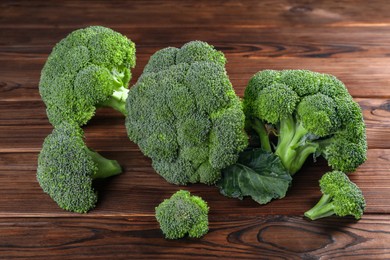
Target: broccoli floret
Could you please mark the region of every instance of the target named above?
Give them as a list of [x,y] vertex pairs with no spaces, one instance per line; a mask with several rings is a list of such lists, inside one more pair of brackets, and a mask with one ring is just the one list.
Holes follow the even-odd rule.
[[222,169],[236,162],[238,155],[247,145],[247,137],[244,131],[245,118],[241,102],[235,93],[224,68],[226,60],[222,52],[216,50],[205,42],[194,41],[186,44],[179,49],[170,47],[161,50],[152,55],[141,76],[137,82],[130,90],[126,106],[127,111],[126,122],[127,132],[130,140],[138,144],[143,153],[152,159],[154,169],[169,182],[182,185],[199,182],[213,185],[221,176]]
[[63,209],[75,212],[84,213],[95,207],[97,200],[97,195],[92,186],[92,180],[99,178],[106,178],[121,173],[121,168],[117,161],[106,159],[98,153],[88,148],[84,142],[82,129],[74,123],[69,123],[65,122],[56,127],[51,134],[46,137],[44,141],[43,146],[38,158],[37,179],[44,192],[45,192]]
[[[257,131],[263,149],[274,153],[280,157],[287,170],[293,175],[299,170],[310,155],[316,157],[322,155],[333,169],[345,172],[352,172],[366,160],[367,147],[365,127],[361,110],[358,104],[354,102],[343,83],[333,76],[304,70],[285,70],[281,71],[265,70],[259,72],[252,77],[245,91],[243,104],[247,119],[246,126]],[[274,133],[278,141],[274,142],[270,141]]]
[[97,107],[104,106],[109,106],[125,114],[125,102],[128,92],[128,84],[131,77],[130,68],[135,67],[135,44],[123,35],[108,28],[97,26],[93,26],[73,31],[56,45],[49,56],[42,70],[39,86],[40,94],[47,108],[47,114],[50,122],[55,126],[64,121],[73,121],[80,125],[86,124],[94,114]]
[[353,215],[356,219],[360,219],[363,214],[365,207],[365,200],[361,191],[356,184],[350,181],[348,177],[343,172],[337,171],[332,171],[323,175],[319,182],[323,195],[317,204],[311,209],[305,212],[305,216],[313,220],[330,216],[335,215],[342,217],[349,215]]
[[189,191],[181,190],[173,194],[170,199],[165,199],[159,206],[155,208],[155,216],[160,225],[160,228],[167,239],[178,239],[183,237],[188,233],[189,237],[200,238],[208,232],[208,213],[209,209],[206,202],[200,197],[191,195]]

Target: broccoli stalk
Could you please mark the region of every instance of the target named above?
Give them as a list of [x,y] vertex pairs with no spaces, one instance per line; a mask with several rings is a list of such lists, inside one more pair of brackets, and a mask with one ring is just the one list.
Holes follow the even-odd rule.
[[296,121],[291,115],[286,118],[280,121],[279,136],[278,142],[276,147],[275,154],[279,156],[282,162],[292,175],[294,174],[302,167],[309,155],[314,154],[318,148],[318,144],[312,142],[308,142],[302,143],[303,138],[309,134],[309,131],[303,127],[302,123]]
[[323,175],[319,182],[321,190],[323,194],[321,198],[315,206],[309,210],[305,212],[305,216],[312,220],[314,220],[334,215],[343,217],[349,215],[353,215],[356,219],[360,219],[365,209],[365,201],[362,193],[358,186],[352,182],[350,180],[343,172],[337,171],[332,171]]
[[309,210],[305,212],[305,216],[313,220],[326,217],[331,216],[335,214],[334,205],[332,202],[332,196],[327,194],[324,194],[315,206]]
[[104,157],[100,154],[88,148],[86,151],[87,155],[89,156],[96,166],[97,168],[96,173],[95,171],[91,177],[94,179],[111,177],[112,176],[120,174],[122,171],[121,167],[117,161],[115,160],[111,160]]
[[126,110],[125,108],[126,104],[126,100],[128,96],[129,90],[127,87],[127,85],[131,77],[131,74],[129,70],[125,68],[121,68],[119,71],[116,69],[112,69],[111,74],[113,79],[112,83],[113,85],[112,89],[114,90],[111,96],[110,96],[105,100],[96,105],[98,107],[111,107],[126,116]]
[[263,124],[260,120],[256,119],[253,119],[253,122],[252,127],[256,132],[258,135],[260,140],[261,146],[264,150],[268,152],[272,152],[272,149],[271,144],[269,138],[269,134],[266,129],[265,124]]
[[122,86],[117,90],[115,90],[111,96],[109,98],[102,102],[97,105],[97,107],[110,107],[116,110],[126,116],[126,101],[128,94],[129,90],[127,89]]
[[[125,108],[126,104],[127,103],[123,102],[126,98],[118,97],[114,95],[112,95],[109,99],[105,100],[105,101],[98,104],[97,107],[110,107],[116,110],[125,116],[126,116],[126,110]],[[118,94],[122,95],[121,93]]]

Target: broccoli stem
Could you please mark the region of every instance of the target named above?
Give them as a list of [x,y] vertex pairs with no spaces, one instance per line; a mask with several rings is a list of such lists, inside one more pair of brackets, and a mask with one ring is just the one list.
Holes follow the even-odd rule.
[[283,164],[292,176],[298,171],[299,171],[305,162],[309,155],[315,153],[319,147],[318,143],[308,141],[303,139],[308,132],[303,126],[301,122],[296,121],[293,116],[290,116],[280,121],[280,126],[278,136],[278,143],[275,152],[275,154],[279,156]]
[[264,150],[268,152],[272,152],[272,151],[270,143],[269,136],[267,132],[263,123],[259,120],[255,118],[252,122],[252,128],[255,130],[259,137],[260,138],[261,146]]
[[290,172],[293,174],[300,170],[308,157],[310,155],[316,152],[319,146],[315,143],[307,143],[307,144],[298,148],[296,152],[295,159],[291,161],[290,166]]
[[281,119],[278,135],[278,142],[277,147],[275,153],[276,154],[280,157],[285,157],[285,155],[284,154],[289,150],[287,149],[290,145],[291,141],[294,137],[295,131],[295,121],[292,116],[290,116],[286,118],[282,120]]
[[98,153],[89,149],[88,148],[88,153],[97,166],[97,171],[92,177],[93,179],[102,178],[106,178],[111,176],[120,174],[122,171],[121,167],[117,161],[115,160],[111,160],[104,157]]
[[312,208],[304,213],[305,216],[312,220],[315,220],[321,218],[327,217],[333,215],[334,215],[334,206],[332,202],[331,204],[332,197],[329,195],[324,194],[316,205]]
[[112,74],[113,78],[119,86],[118,87],[127,85],[131,77],[131,73],[130,69],[122,65],[117,68],[113,68],[111,71],[111,76]]
[[99,104],[99,106],[110,107],[111,107],[116,110],[123,114],[125,117],[126,115],[126,111],[125,107],[126,105],[126,101],[128,94],[129,91],[126,87],[125,89],[123,86],[118,89],[119,90],[115,90],[111,97],[105,101]]
[[289,116],[286,118],[281,120],[280,122],[279,137],[277,146],[275,152],[275,154],[279,156],[283,164],[290,173],[292,175],[296,173],[300,169],[304,162],[304,160],[296,160],[301,156],[297,149],[301,140],[308,132],[300,123],[295,121],[293,116]]
[[129,69],[123,66],[122,66],[113,69],[112,68],[111,73],[113,80],[114,88],[116,89],[110,98],[109,98],[105,101],[97,105],[100,106],[111,107],[126,116],[126,100],[128,95],[129,89],[128,89],[123,86],[127,86],[131,76],[131,73]]

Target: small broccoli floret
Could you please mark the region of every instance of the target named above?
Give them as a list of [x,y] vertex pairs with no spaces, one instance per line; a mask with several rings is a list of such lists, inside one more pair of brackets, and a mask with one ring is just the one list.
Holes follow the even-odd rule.
[[[251,78],[245,91],[244,100],[244,110],[247,117],[246,125],[257,132],[263,149],[274,153],[279,156],[287,170],[293,175],[299,170],[310,155],[315,157],[323,155],[333,169],[351,173],[366,160],[367,147],[365,127],[361,110],[358,104],[354,102],[343,83],[333,76],[304,70],[286,70],[280,71],[266,70],[259,72]],[[274,132],[278,142],[272,143],[269,138]]]
[[337,171],[332,171],[323,175],[319,182],[323,195],[317,204],[311,209],[305,212],[305,216],[313,220],[330,216],[335,215],[342,217],[350,215],[355,217],[356,219],[360,219],[363,214],[365,207],[365,200],[361,191],[357,185],[350,181],[348,177],[343,172]]
[[119,33],[107,28],[99,26],[93,26],[74,31],[56,45],[49,56],[42,70],[39,89],[42,98],[46,105],[49,121],[55,126],[64,121],[73,121],[80,125],[85,125],[94,114],[97,107],[104,106],[109,106],[125,114],[125,102],[128,92],[128,84],[131,77],[130,69],[135,66],[135,44]]
[[130,139],[138,144],[143,153],[152,159],[154,169],[169,182],[182,185],[199,182],[213,185],[221,176],[221,170],[237,161],[239,152],[247,146],[247,137],[243,129],[245,120],[241,102],[235,93],[224,68],[226,60],[222,52],[217,51],[205,42],[195,41],[186,44],[179,49],[170,47],[161,50],[152,55],[141,76],[137,82],[130,90],[126,106],[127,111],[126,122],[127,133]]
[[209,209],[206,202],[200,197],[191,195],[189,191],[181,190],[173,194],[170,199],[165,199],[159,206],[155,208],[155,216],[160,225],[160,228],[167,239],[178,239],[183,237],[188,233],[188,237],[199,238],[205,235],[208,231],[208,213]]
[[92,180],[99,178],[106,178],[121,173],[121,168],[117,161],[113,160],[108,160],[96,152],[88,148],[84,143],[82,129],[73,123],[64,122],[63,124],[57,126],[50,135],[47,136],[43,144],[38,160],[37,179],[44,192],[45,192],[63,209],[80,213],[84,213],[95,207],[97,200],[97,195],[92,186]]

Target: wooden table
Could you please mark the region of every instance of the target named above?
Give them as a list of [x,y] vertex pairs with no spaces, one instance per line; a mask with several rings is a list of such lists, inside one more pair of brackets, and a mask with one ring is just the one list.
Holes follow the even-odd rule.
[[[339,257],[345,259],[390,259],[390,1],[247,1],[69,1],[65,2],[37,1],[4,1],[0,2],[0,259],[22,258],[29,259],[155,259],[246,258],[259,259],[333,259]],[[256,72],[263,69],[306,69],[333,74],[343,81],[364,112],[369,146],[368,161],[349,177],[360,186],[366,196],[367,206],[365,214],[359,222],[349,218],[330,218],[313,222],[303,218],[303,213],[319,199],[318,179],[328,168],[325,161],[309,162],[296,176],[286,198],[261,206],[248,199],[241,201],[222,196],[215,187],[203,185],[191,185],[185,188],[208,201],[210,208],[210,232],[201,239],[165,240],[154,217],[154,207],[181,187],[169,184],[153,171],[151,163],[126,136],[123,116],[109,109],[101,109],[85,129],[87,144],[109,158],[118,160],[124,169],[124,174],[96,184],[100,199],[96,209],[87,214],[76,214],[61,210],[41,189],[36,180],[37,157],[44,138],[53,130],[46,117],[45,107],[38,93],[40,72],[53,46],[71,31],[89,25],[104,25],[125,34],[137,44],[137,65],[132,83],[138,78],[150,55],[159,49],[169,46],[180,46],[190,40],[204,40],[224,52],[228,60],[227,71],[238,95],[242,96],[249,78]]]

